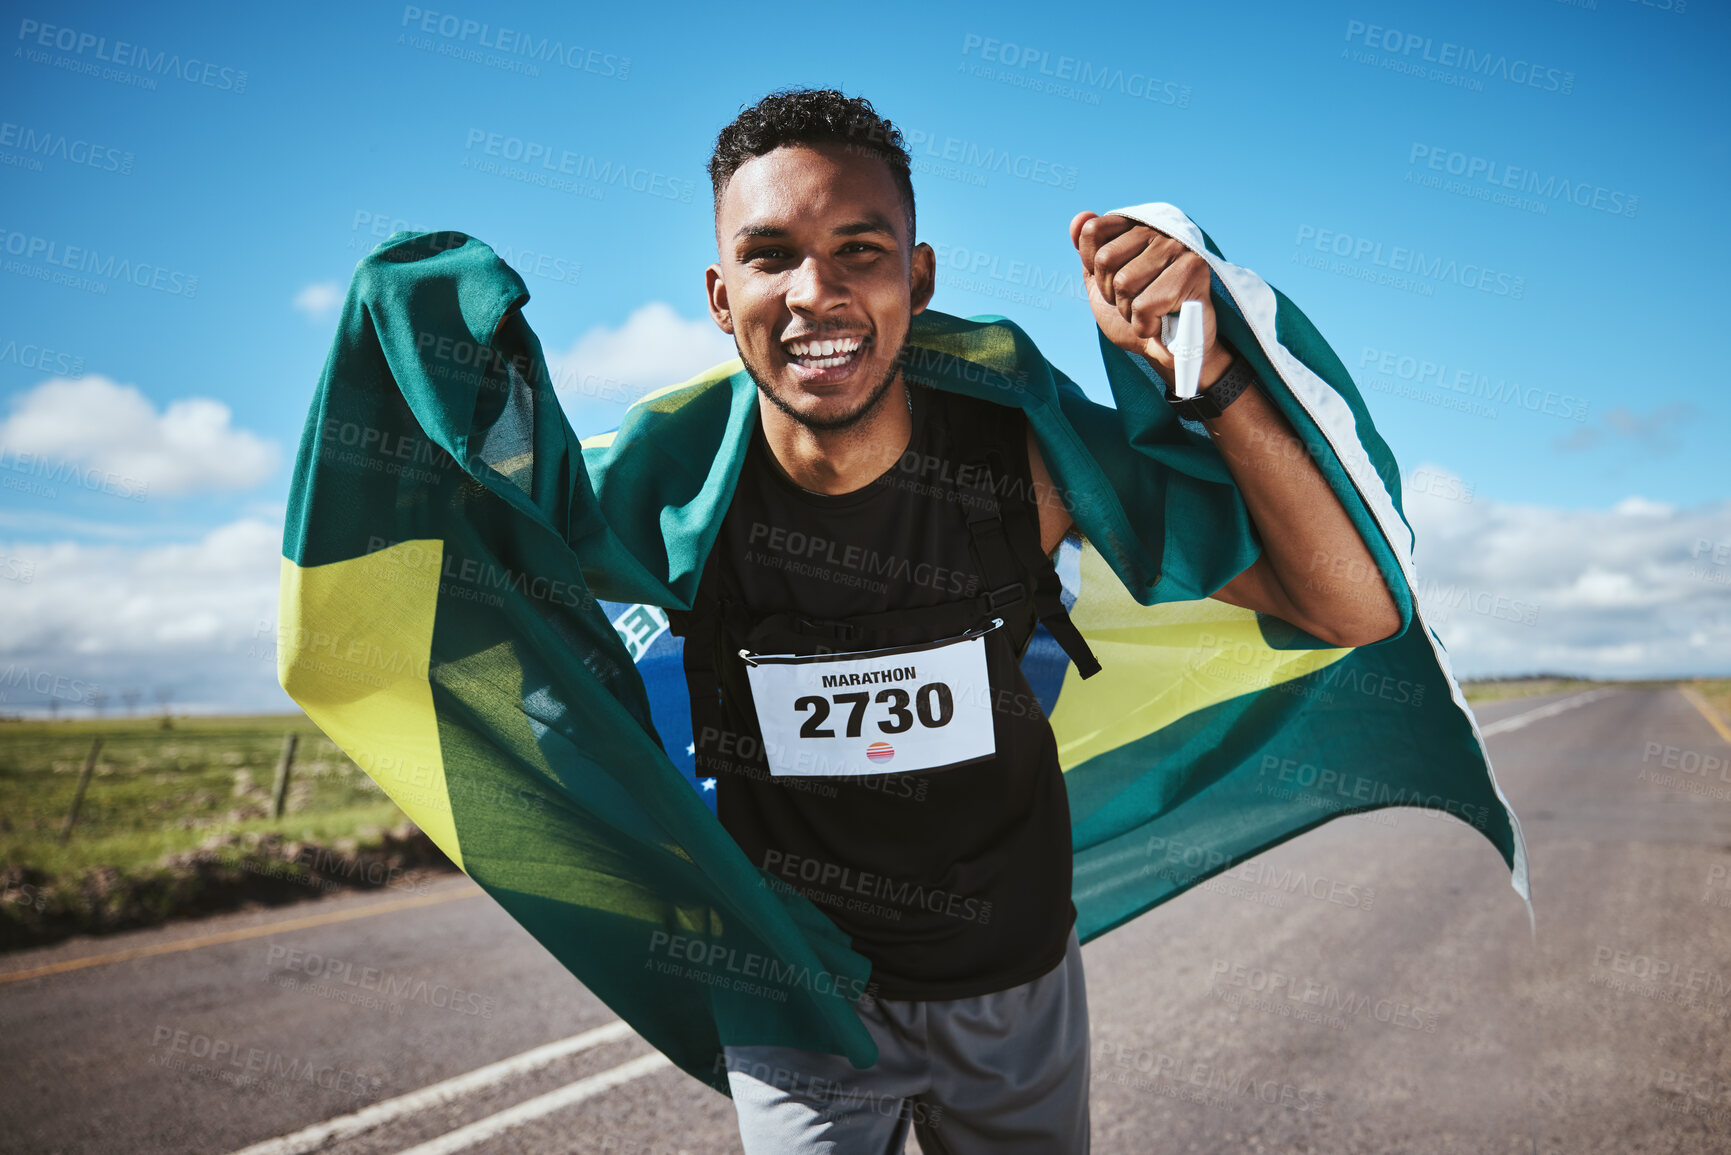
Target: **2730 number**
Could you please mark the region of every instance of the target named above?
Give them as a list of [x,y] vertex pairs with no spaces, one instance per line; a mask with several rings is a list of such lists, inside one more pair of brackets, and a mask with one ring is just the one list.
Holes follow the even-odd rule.
[[798,698],[794,704],[795,711],[812,713],[801,726],[799,733],[802,738],[836,738],[835,730],[823,726],[831,711],[831,704],[851,707],[845,729],[847,737],[860,737],[868,705],[872,701],[887,706],[889,718],[876,721],[877,729],[890,734],[901,733],[912,728],[916,712],[922,727],[938,728],[948,724],[954,716],[953,698],[948,684],[937,682],[922,685],[911,695],[900,687],[891,687],[879,690],[874,699],[868,691],[834,694],[833,699],[812,695]]

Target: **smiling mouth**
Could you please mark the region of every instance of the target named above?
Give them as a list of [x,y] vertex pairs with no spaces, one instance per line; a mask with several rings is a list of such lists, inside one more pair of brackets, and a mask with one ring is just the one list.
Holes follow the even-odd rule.
[[802,368],[819,371],[844,367],[860,358],[870,341],[863,334],[822,340],[798,340],[784,343],[782,349],[789,359]]

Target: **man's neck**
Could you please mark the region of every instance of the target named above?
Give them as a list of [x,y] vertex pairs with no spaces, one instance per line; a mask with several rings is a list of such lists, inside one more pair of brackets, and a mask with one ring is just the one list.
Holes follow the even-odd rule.
[[759,413],[764,435],[775,461],[792,482],[808,491],[829,495],[845,494],[863,488],[885,473],[903,455],[911,439],[912,421],[906,386],[900,374],[871,413],[849,429],[828,432],[813,430],[788,416],[775,406],[760,404]]

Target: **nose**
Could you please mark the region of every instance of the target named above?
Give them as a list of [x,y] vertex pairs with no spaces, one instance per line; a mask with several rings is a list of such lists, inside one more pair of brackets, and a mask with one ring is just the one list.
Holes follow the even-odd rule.
[[791,310],[814,314],[826,312],[846,303],[848,299],[846,281],[840,270],[814,255],[806,258],[791,274],[786,293],[786,303]]

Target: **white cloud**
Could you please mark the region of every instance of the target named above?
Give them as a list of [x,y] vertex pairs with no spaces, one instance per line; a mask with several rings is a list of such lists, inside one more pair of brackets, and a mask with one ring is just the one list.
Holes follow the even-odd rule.
[[[1723,673],[1731,666],[1731,502],[1684,509],[1632,497],[1608,509],[1568,510],[1439,496],[1468,493],[1466,486],[1434,482],[1406,502],[1415,527],[1421,604],[1463,676],[1549,672],[1631,677]],[[0,542],[0,711],[40,710],[47,700],[33,685],[58,686],[69,713],[89,710],[78,687],[102,686],[116,710],[122,690],[138,688],[147,707],[157,686],[173,687],[175,708],[287,709],[290,705],[275,681],[274,646],[281,526],[274,518],[247,516],[182,544]]]
[[171,688],[175,707],[282,708],[288,703],[276,686],[273,644],[282,531],[280,524],[249,518],[218,527],[195,541],[144,547],[64,542],[0,544],[0,639],[0,711],[39,710],[54,696],[72,713],[89,710],[91,688],[101,686],[116,708],[124,691],[136,689],[148,705],[158,687]]
[[738,355],[732,338],[719,330],[708,316],[687,320],[664,302],[650,302],[633,311],[618,329],[599,325],[585,333],[565,352],[545,351],[555,389],[575,431],[582,437],[617,426],[627,406],[646,392],[686,380],[704,370]]
[[344,300],[344,288],[336,282],[327,281],[309,284],[299,290],[292,301],[292,307],[315,320],[325,320]]
[[162,412],[136,387],[93,374],[76,380],[56,377],[15,398],[12,415],[0,424],[0,447],[10,454],[23,454],[74,465],[85,471],[75,481],[84,487],[129,497],[166,496],[209,490],[245,490],[262,483],[278,465],[277,446],[250,432],[232,427],[230,407],[215,399],[194,397],[175,400]]
[[[1557,672],[1613,676],[1724,673],[1731,669],[1731,501],[1684,509],[1632,495],[1608,509],[1561,510],[1485,500],[1448,500],[1462,489],[1432,484],[1407,496],[1406,508],[1415,530],[1421,606],[1463,675]],[[1424,466],[1447,477],[1446,469]]]

